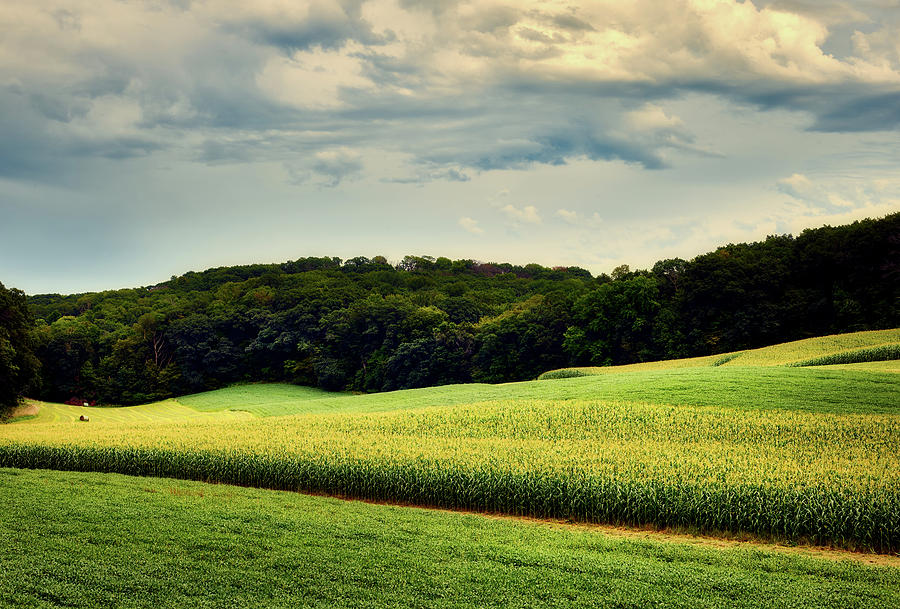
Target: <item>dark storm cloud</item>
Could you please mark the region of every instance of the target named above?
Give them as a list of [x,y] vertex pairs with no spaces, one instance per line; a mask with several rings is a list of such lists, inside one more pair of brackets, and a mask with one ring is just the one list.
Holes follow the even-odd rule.
[[72,114],[65,104],[54,104],[52,98],[30,95],[8,88],[0,88],[0,129],[0,176],[50,182],[66,179],[75,162],[80,159],[96,157],[111,159],[122,159],[140,157],[165,148],[165,144],[151,137],[137,134],[90,133],[68,130],[67,125],[72,119]]
[[580,31],[595,31],[595,28],[589,23],[572,14],[561,14],[552,17],[552,22],[559,27],[567,30]]
[[[651,169],[658,169],[666,166],[658,150],[671,146],[672,142],[642,134],[629,137],[614,133],[619,127],[618,118],[629,109],[627,105],[557,88],[550,90],[521,89],[512,94],[502,85],[459,96],[424,101],[380,94],[356,99],[359,107],[336,114],[346,122],[334,124],[343,133],[355,133],[358,142],[383,145],[384,141],[396,140],[398,148],[430,167],[458,167],[486,171],[502,169],[521,169],[535,164],[562,165],[572,159],[621,160]],[[427,176],[437,179],[454,179],[453,174],[433,170],[418,170],[417,177],[400,180],[416,182]],[[573,107],[592,107],[589,111],[572,111]],[[688,134],[679,134],[678,139],[689,139]],[[573,103],[573,96],[580,98],[580,103]]]
[[[764,110],[782,109],[808,113],[812,118],[807,128],[813,131],[836,133],[880,131],[892,131],[900,129],[900,91],[878,92],[885,87],[871,87],[869,91],[838,85],[763,87],[752,92],[711,82],[693,87],[693,90],[709,92],[728,97],[738,102],[752,105]],[[690,87],[682,87],[686,92]]]
[[287,54],[316,47],[324,49],[338,49],[348,41],[356,41],[367,46],[384,44],[394,39],[393,32],[387,31],[382,34],[375,33],[371,25],[362,16],[362,6],[365,0],[341,0],[337,2],[311,2],[303,4],[307,10],[303,18],[293,18],[278,14],[250,16],[229,21],[223,29],[262,44],[277,47]]
[[323,184],[331,187],[335,187],[343,181],[361,172],[363,164],[358,155],[343,151],[337,151],[332,153],[320,153],[312,165],[312,170],[324,178]]
[[889,93],[858,97],[831,107],[819,114],[812,126],[813,130],[830,132],[889,131],[900,129],[900,92]]
[[[268,57],[266,53],[244,40],[212,37],[207,43],[197,46],[192,45],[178,59],[177,74],[155,71],[145,72],[142,65],[131,66],[132,74],[137,74],[146,83],[136,95],[143,109],[142,127],[150,128],[158,125],[189,129],[211,128],[218,129],[262,130],[290,128],[298,118],[297,110],[263,93],[256,81]],[[180,105],[184,105],[184,111],[172,111]]]
[[[89,104],[82,100],[67,98],[57,95],[50,95],[41,91],[28,93],[28,104],[37,114],[51,121],[67,123],[76,117],[82,117],[89,111]],[[23,108],[19,111],[27,111]]]
[[67,152],[75,157],[88,156],[95,156],[110,159],[126,159],[140,157],[165,148],[163,144],[138,136],[122,136],[98,140],[84,139],[74,139],[67,145]]
[[519,134],[518,141],[497,144],[484,151],[468,151],[463,148],[431,152],[422,151],[422,157],[434,163],[442,164],[455,162],[467,167],[485,171],[501,169],[522,169],[534,164],[562,165],[573,159],[582,158],[593,160],[620,160],[641,165],[648,169],[658,169],[664,166],[663,161],[651,151],[641,147],[639,143],[626,141],[604,133],[590,134],[590,128],[575,122],[555,125],[551,133]]
[[37,119],[29,107],[23,95],[0,88],[0,153],[0,176],[6,177],[32,179],[46,172],[51,172],[56,169],[59,161],[52,145],[52,140],[43,133],[44,122]]

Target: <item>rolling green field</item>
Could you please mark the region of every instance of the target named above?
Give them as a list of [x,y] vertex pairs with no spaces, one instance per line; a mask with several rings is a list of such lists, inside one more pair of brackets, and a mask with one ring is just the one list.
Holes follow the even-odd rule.
[[[779,409],[694,406],[586,399],[550,400],[518,399],[378,412],[332,412],[249,419],[238,422],[195,417],[182,422],[6,425],[0,445],[0,465],[177,477],[280,489],[325,492],[369,499],[619,524],[645,525],[711,532],[749,532],[766,537],[890,551],[900,548],[900,416],[889,412],[897,393],[884,392],[873,414]],[[588,383],[597,377],[547,383]],[[815,374],[807,387],[821,389]],[[873,383],[873,392],[889,383]],[[786,369],[791,375],[807,371]]]
[[80,416],[87,415],[91,423],[127,424],[132,423],[175,423],[195,419],[225,419],[235,421],[253,416],[245,411],[223,409],[214,413],[203,411],[183,404],[178,400],[171,399],[139,406],[121,407],[83,407],[64,404],[45,403],[32,400],[26,400],[26,411],[37,409],[36,414],[29,414],[15,420],[16,424],[38,425],[53,424],[69,425],[79,421]]
[[[866,413],[898,411],[896,377],[890,375],[900,371],[900,359],[816,366],[814,371],[788,371],[783,366],[806,360],[879,347],[900,345],[900,329],[820,337],[738,353],[609,367],[564,369],[541,375],[554,383],[519,382],[496,385],[478,384],[456,385],[364,395],[334,393],[308,387],[280,384],[258,384],[240,385],[140,406],[111,408],[74,406],[28,401],[35,413],[21,418],[20,423],[40,424],[76,422],[81,415],[88,415],[92,422],[136,423],[145,422],[177,422],[198,417],[239,419],[248,416],[262,417],[333,412],[354,413],[462,405],[491,400],[542,399],[560,400],[581,399],[625,400],[665,404]],[[575,378],[553,378],[553,372],[578,371]],[[597,375],[608,376],[602,381],[583,381],[578,378]]]
[[[211,421],[226,417],[229,421],[274,416],[335,413],[352,414],[458,406],[488,401],[520,400],[602,400],[747,409],[775,409],[838,413],[898,413],[896,365],[893,361],[808,368],[762,367],[705,367],[646,370],[628,370],[621,373],[494,385],[467,384],[359,395],[329,393],[317,389],[280,384],[241,385],[146,405],[129,407],[84,407],[28,401],[38,412],[14,423],[43,428],[45,424],[67,424],[78,421],[81,414],[88,415],[92,423],[180,423],[188,420]],[[9,430],[0,431],[0,442]]]
[[[497,385],[460,385],[368,395],[342,395],[283,385],[245,385],[145,406],[119,409],[43,406],[35,418],[0,428],[0,465],[177,477],[290,490],[301,490],[433,506],[715,533],[750,533],[763,537],[888,552],[900,550],[900,406],[897,374],[872,370],[774,366],[707,366],[687,368],[671,368]],[[78,412],[90,412],[91,423],[74,421]],[[808,345],[790,352],[810,354]],[[841,340],[856,349],[860,341]]]
[[[150,605],[221,606],[234,597],[233,606],[299,606],[345,606],[544,606],[552,600],[561,606],[648,606],[880,607],[896,605],[900,592],[897,564],[874,568],[780,553],[605,537],[594,531],[372,505],[173,479],[318,493],[375,501],[797,544],[812,544],[897,555],[900,545],[900,384],[894,361],[799,367],[784,364],[890,344],[891,332],[818,339],[745,353],[724,362],[685,366],[687,360],[605,369],[598,374],[497,385],[470,384],[364,395],[336,394],[290,385],[248,384],[131,408],[90,408],[30,402],[30,415],[0,427],[0,469],[0,484],[5,530],[17,531],[1,540],[0,584],[0,606],[146,606]],[[736,365],[742,357],[769,365]],[[170,584],[161,573],[179,574]],[[103,471],[151,478],[125,478]]]
[[895,374],[794,368],[733,368],[660,371],[513,384],[492,388],[505,399],[471,401],[479,386],[449,387],[396,394],[318,398],[297,406],[307,413],[264,418],[226,410],[176,421],[104,421],[6,425],[0,436],[0,465],[177,477],[291,490],[303,490],[416,504],[630,525],[646,525],[707,532],[748,532],[764,537],[894,552],[900,547],[900,431]]
[[[628,371],[668,370],[675,368],[686,368],[720,366],[755,366],[820,365],[827,362],[816,363],[815,360],[823,360],[827,357],[879,348],[889,350],[887,355],[873,360],[900,359],[900,329],[888,329],[817,337],[750,350],[709,356],[633,364],[623,366],[570,368],[565,371],[578,371],[584,374],[613,374]],[[553,377],[558,371],[550,371],[541,376]],[[870,358],[864,358],[856,361],[867,362]]]
[[342,501],[328,498],[158,478],[134,478],[117,475],[0,469],[0,606],[41,608],[48,607],[399,607],[421,608],[517,607],[824,608],[853,609],[900,605],[900,571],[894,558],[871,565],[855,559],[753,545],[662,540],[649,536],[621,535],[581,527]]

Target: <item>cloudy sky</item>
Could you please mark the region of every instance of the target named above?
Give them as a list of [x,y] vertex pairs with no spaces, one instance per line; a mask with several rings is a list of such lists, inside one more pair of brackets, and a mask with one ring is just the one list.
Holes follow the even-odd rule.
[[586,267],[597,274],[624,263],[640,269],[665,256],[689,258],[723,244],[900,211],[900,0],[245,0],[0,0],[0,282],[33,293],[74,292],[153,284],[182,272],[229,264],[282,261],[305,256],[385,256],[394,262],[407,254]]

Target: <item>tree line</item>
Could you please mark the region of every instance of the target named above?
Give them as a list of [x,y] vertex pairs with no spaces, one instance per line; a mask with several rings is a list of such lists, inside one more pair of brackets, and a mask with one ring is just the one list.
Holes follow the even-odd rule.
[[246,381],[281,381],[339,390],[373,392],[461,382],[501,382],[530,379],[549,369],[575,365],[608,365],[722,353],[826,334],[900,326],[900,216],[900,212],[884,218],[804,231],[800,236],[773,236],[756,243],[729,244],[690,260],[667,259],[641,271],[624,266],[598,276],[578,267],[523,266],[410,255],[392,266],[385,258],[304,258],[284,263],[224,267],[188,273],[154,286],[83,294],[30,296],[0,287],[0,388],[54,401],[134,404]]

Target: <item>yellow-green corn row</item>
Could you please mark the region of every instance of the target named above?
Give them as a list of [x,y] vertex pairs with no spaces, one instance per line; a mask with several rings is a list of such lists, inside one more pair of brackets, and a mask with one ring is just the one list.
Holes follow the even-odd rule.
[[175,477],[278,489],[313,491],[376,500],[603,523],[685,528],[708,532],[745,532],[782,539],[890,552],[900,551],[900,417],[893,415],[846,415],[776,411],[747,411],[587,401],[536,401],[485,402],[459,407],[370,414],[301,415],[235,422],[187,422],[183,424],[8,426],[0,440],[0,466],[58,469]]
[[841,352],[803,360],[788,364],[788,366],[796,367],[800,367],[871,362],[896,360],[900,359],[900,344],[892,344]]

